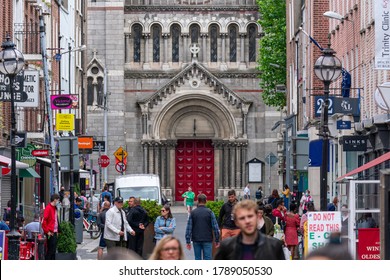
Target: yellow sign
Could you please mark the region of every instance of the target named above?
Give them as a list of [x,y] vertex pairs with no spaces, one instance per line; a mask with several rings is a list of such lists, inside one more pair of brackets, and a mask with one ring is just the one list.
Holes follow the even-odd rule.
[[120,147],[114,152],[114,156],[120,161],[124,161],[122,160],[125,159],[128,155],[127,151],[125,149],[124,151],[122,147]]
[[73,131],[74,129],[74,114],[64,114],[58,113],[56,116],[56,130],[59,131]]

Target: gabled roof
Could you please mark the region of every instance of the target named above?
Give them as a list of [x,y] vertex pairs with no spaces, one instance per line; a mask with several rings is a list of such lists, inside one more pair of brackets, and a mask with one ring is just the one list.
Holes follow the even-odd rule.
[[166,84],[156,91],[153,95],[146,99],[139,102],[139,104],[147,104],[151,108],[156,105],[170,94],[175,93],[177,87],[185,83],[186,80],[190,80],[192,78],[198,78],[205,83],[211,87],[213,87],[215,91],[223,96],[223,98],[227,99],[228,103],[239,108],[244,104],[248,105],[252,103],[252,102],[246,100],[230,89],[221,81],[207,69],[196,61],[194,61],[186,67],[176,75]]

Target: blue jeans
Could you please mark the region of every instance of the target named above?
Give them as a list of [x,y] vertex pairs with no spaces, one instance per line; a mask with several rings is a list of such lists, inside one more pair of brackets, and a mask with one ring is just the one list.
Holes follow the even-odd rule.
[[194,250],[195,260],[202,260],[202,250],[203,252],[203,260],[212,260],[212,242],[193,242],[193,246]]

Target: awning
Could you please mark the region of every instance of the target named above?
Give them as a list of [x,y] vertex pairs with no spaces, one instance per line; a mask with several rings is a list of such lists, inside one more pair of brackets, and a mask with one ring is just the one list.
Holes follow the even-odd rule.
[[[11,167],[11,159],[5,156],[0,155],[0,165],[4,166],[5,167]],[[29,165],[25,163],[18,161],[16,161],[16,169],[25,169],[29,168]]]
[[340,182],[342,180],[346,177],[352,176],[356,174],[366,170],[384,162],[388,160],[390,160],[390,152],[387,152],[387,153],[365,164],[355,169],[336,179],[336,182]]
[[28,169],[23,169],[19,170],[19,177],[28,178],[41,178],[39,174],[32,168],[26,168]]

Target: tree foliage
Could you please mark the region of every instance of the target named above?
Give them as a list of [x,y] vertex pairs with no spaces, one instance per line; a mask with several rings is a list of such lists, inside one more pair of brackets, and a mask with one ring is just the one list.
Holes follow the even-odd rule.
[[286,105],[286,99],[285,92],[276,92],[276,85],[286,85],[286,1],[276,0],[257,0],[259,8],[260,14],[259,24],[261,25],[264,35],[260,41],[258,67],[261,77],[260,85],[263,91],[262,96],[263,100],[266,105],[281,108]]

